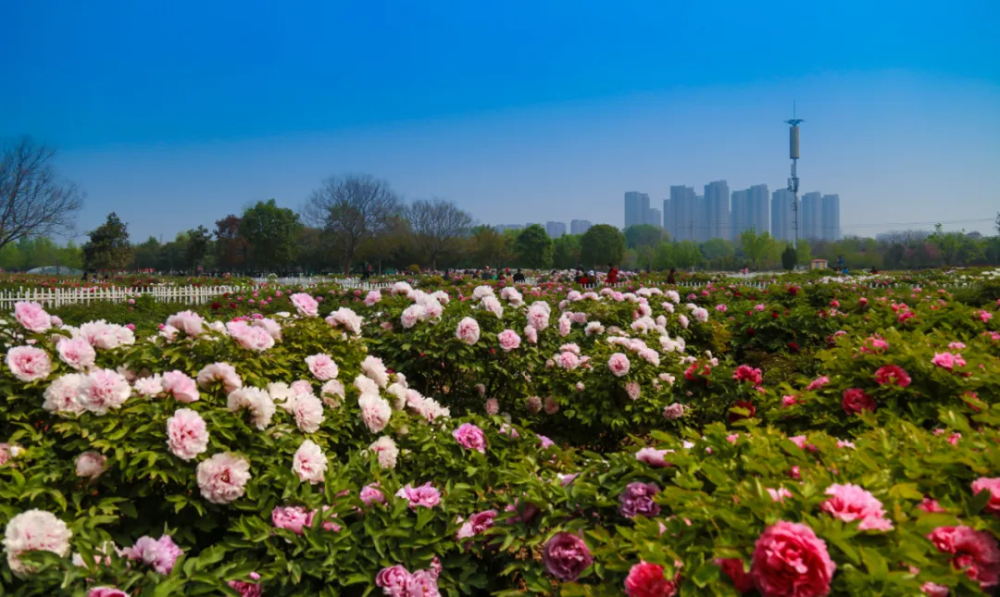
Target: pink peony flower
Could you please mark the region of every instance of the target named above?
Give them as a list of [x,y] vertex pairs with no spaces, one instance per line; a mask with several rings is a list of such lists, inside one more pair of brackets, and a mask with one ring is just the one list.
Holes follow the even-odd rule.
[[677,585],[673,580],[665,578],[663,566],[644,562],[632,566],[624,582],[626,596],[631,597],[672,597],[677,594]]
[[178,402],[185,403],[191,403],[199,400],[199,394],[195,380],[180,371],[174,371],[163,373],[162,380],[162,385],[165,391],[171,394]]
[[673,465],[666,461],[665,458],[666,454],[674,452],[671,450],[660,450],[650,447],[645,447],[636,452],[636,458],[639,462],[643,462],[655,468],[663,468],[671,466]]
[[860,521],[858,530],[873,530],[884,531],[893,529],[892,521],[884,518],[885,512],[882,503],[869,492],[856,485],[850,484],[833,484],[824,492],[832,497],[821,504],[820,509],[825,512],[846,522]]
[[105,472],[107,467],[107,458],[98,452],[92,451],[86,451],[77,456],[75,463],[77,476],[95,479]]
[[995,538],[986,531],[978,531],[966,526],[937,527],[928,537],[939,551],[952,555],[952,564],[956,569],[964,571],[968,578],[979,583],[982,590],[987,592],[1000,585],[1000,549]]
[[846,414],[856,414],[865,411],[875,411],[876,404],[873,399],[858,388],[852,388],[844,391],[843,396],[842,407]]
[[[240,597],[262,597],[263,593],[261,585],[255,582],[239,581],[228,581],[228,585],[239,593]],[[250,572],[250,578],[255,581],[260,580],[260,575],[255,572]]]
[[60,360],[72,368],[78,371],[85,370],[94,365],[96,357],[96,351],[85,339],[79,338],[61,338],[57,343],[56,347]]
[[96,587],[91,589],[87,594],[87,597],[130,597],[129,594],[119,589],[111,587]]
[[484,408],[487,414],[491,416],[497,415],[499,412],[499,401],[495,398],[490,398],[485,401]]
[[641,394],[641,386],[636,382],[627,382],[625,388],[629,399],[633,401],[638,400]]
[[829,594],[831,579],[837,567],[829,556],[825,542],[818,538],[811,528],[803,524],[780,521],[765,530],[756,543],[752,558],[751,574],[758,590],[765,596],[823,597]]
[[203,327],[204,321],[200,315],[189,310],[187,310],[172,315],[167,319],[166,324],[190,336],[198,336],[203,333],[204,329]]
[[375,583],[379,587],[383,589],[383,594],[390,597],[409,597],[408,586],[412,576],[402,565],[394,565],[394,566],[382,569],[377,575]]
[[224,390],[227,394],[231,393],[243,387],[243,382],[236,372],[234,367],[227,363],[219,362],[204,367],[197,375],[197,382],[200,387],[206,388],[216,381],[222,382]]
[[107,369],[98,369],[86,375],[81,381],[77,400],[85,410],[101,415],[106,414],[109,409],[117,409],[121,407],[131,394],[131,388],[126,378],[118,372]]
[[817,390],[830,383],[830,379],[826,376],[821,376],[810,383],[807,387],[807,391],[812,391]]
[[220,504],[225,504],[235,501],[244,495],[246,484],[251,478],[249,461],[243,457],[227,452],[216,454],[198,465],[196,477],[202,496],[211,503]]
[[473,514],[467,521],[464,521],[456,536],[456,540],[460,540],[467,539],[480,534],[494,525],[495,519],[499,512],[491,509]]
[[634,518],[639,515],[649,517],[656,516],[660,511],[660,506],[653,501],[653,497],[659,492],[659,487],[653,483],[634,482],[627,485],[625,490],[620,494],[619,499],[620,504],[619,511],[622,515],[628,518]]
[[275,343],[273,336],[264,328],[253,326],[244,321],[234,321],[226,324],[227,333],[232,337],[235,342],[245,349],[262,352],[273,347]]
[[15,303],[14,310],[15,319],[26,329],[31,332],[38,333],[42,333],[49,330],[52,326],[52,321],[50,316],[41,305],[35,302],[27,302],[24,301]]
[[373,433],[381,432],[385,428],[392,416],[392,409],[388,402],[377,394],[369,393],[364,393],[359,398],[358,403],[360,408],[361,418],[369,430]]
[[308,482],[312,484],[323,483],[325,472],[327,468],[327,460],[320,446],[310,440],[306,439],[302,443],[294,455],[292,469],[297,475],[302,482]]
[[399,451],[393,439],[387,436],[382,436],[368,447],[376,456],[380,467],[386,469],[392,469],[396,467]]
[[293,305],[300,315],[307,317],[317,317],[319,304],[316,299],[306,293],[295,293],[289,297]]
[[311,526],[313,516],[305,508],[297,506],[276,506],[271,513],[272,523],[275,528],[290,530],[297,535],[301,535],[305,527]]
[[990,499],[983,510],[1000,516],[1000,477],[989,478],[981,477],[971,483],[971,488],[974,495],[984,491],[990,493]]
[[55,379],[45,390],[43,408],[49,412],[72,413],[79,413],[84,411],[83,406],[78,402],[79,389],[85,376],[78,374],[68,374]]
[[564,582],[573,582],[592,564],[593,558],[583,538],[576,534],[568,532],[558,532],[547,541],[543,553],[543,561],[549,573]]
[[519,347],[521,343],[521,339],[515,331],[507,329],[498,334],[498,341],[502,350],[508,352]]
[[402,488],[397,492],[396,496],[405,499],[409,502],[410,509],[414,510],[418,507],[432,508],[436,506],[440,503],[440,492],[429,482],[424,485],[415,488],[408,484]]
[[480,327],[477,321],[470,317],[464,317],[459,323],[456,330],[456,338],[468,345],[473,345],[479,340],[480,334]]
[[880,385],[895,385],[901,388],[909,386],[911,382],[910,376],[900,367],[893,364],[889,364],[878,369],[875,374],[875,381]]
[[925,512],[931,513],[946,512],[946,509],[941,506],[938,501],[930,498],[925,497],[922,501],[917,507],[921,510]]
[[372,484],[364,486],[361,491],[359,497],[366,506],[370,506],[374,503],[385,504],[386,500],[386,497],[377,484]]
[[755,386],[760,386],[763,381],[761,369],[751,367],[747,365],[739,365],[734,372],[733,379],[739,381],[746,381],[751,383]]
[[150,566],[159,574],[170,574],[177,559],[184,553],[173,541],[169,535],[163,535],[158,539],[154,539],[148,536],[144,536],[137,540],[132,548],[125,548],[122,554],[132,560],[139,560]]
[[47,511],[32,509],[15,515],[7,524],[4,535],[3,544],[9,566],[16,575],[22,578],[34,571],[30,566],[20,561],[19,556],[28,551],[49,551],[66,558],[70,550],[70,541],[72,534],[66,523]]
[[453,436],[458,443],[464,448],[470,450],[475,450],[485,454],[487,443],[485,433],[476,425],[469,423],[463,423],[453,432]]
[[51,372],[52,363],[48,353],[44,350],[31,346],[18,346],[10,349],[6,357],[6,363],[12,374],[19,380],[26,383],[46,379]]
[[335,362],[327,354],[317,354],[305,358],[305,361],[312,375],[321,381],[325,381],[336,378],[339,373],[339,369]]
[[961,356],[946,352],[944,353],[936,353],[932,359],[932,364],[950,371],[954,369],[954,367],[964,365],[965,363]]
[[679,403],[672,403],[664,408],[663,415],[666,420],[676,420],[682,418],[685,413],[685,407]]
[[779,487],[778,489],[766,488],[766,490],[771,498],[773,502],[783,502],[785,498],[793,497],[793,494],[787,489],[783,487]]
[[379,388],[386,388],[389,380],[388,375],[388,370],[380,358],[372,356],[368,356],[362,361],[361,368],[363,374],[376,383]]
[[175,411],[173,415],[167,420],[167,444],[172,454],[188,462],[207,450],[209,435],[205,421],[200,414],[193,410],[182,408]]
[[310,393],[309,394],[297,394],[291,404],[291,411],[295,419],[297,427],[305,433],[314,433],[319,430],[325,419],[322,401]]
[[276,410],[275,403],[268,392],[255,387],[245,387],[230,393],[227,398],[227,407],[230,412],[238,412],[245,409],[250,412],[251,423],[259,430],[265,430],[270,423]]
[[790,407],[798,403],[796,396],[790,395],[786,395],[782,397],[782,407]]
[[630,363],[628,357],[623,353],[613,353],[608,361],[608,366],[612,373],[617,377],[621,377],[627,374],[630,368]]
[[553,415],[559,412],[560,408],[559,402],[552,396],[545,397],[543,409],[546,414]]

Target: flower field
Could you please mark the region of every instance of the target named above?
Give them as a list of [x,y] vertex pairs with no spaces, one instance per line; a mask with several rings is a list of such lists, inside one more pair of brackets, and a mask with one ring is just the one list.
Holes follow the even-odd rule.
[[158,325],[131,325],[137,304],[89,320],[83,307],[63,314],[23,301],[0,327],[5,352],[0,404],[0,525],[3,529],[2,595],[92,597],[218,595],[243,596],[626,595],[640,597],[683,595],[990,595],[1000,587],[1000,302],[988,285],[956,289],[935,278],[882,277],[878,283],[785,276],[762,289],[719,279],[697,288],[669,286],[654,278],[591,291],[553,280],[531,286],[416,279],[380,291],[267,288],[168,315]]

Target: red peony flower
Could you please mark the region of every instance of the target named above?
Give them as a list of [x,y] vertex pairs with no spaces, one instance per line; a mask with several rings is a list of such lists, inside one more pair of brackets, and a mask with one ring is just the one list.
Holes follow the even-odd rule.
[[729,415],[729,422],[731,423],[746,418],[754,418],[756,410],[754,406],[750,401],[740,400],[734,403],[733,408],[740,408],[749,411],[749,417],[732,412]]
[[625,593],[630,597],[672,597],[677,594],[677,585],[674,580],[668,579],[664,576],[664,568],[659,565],[642,562],[641,563],[633,565],[625,581]]
[[889,364],[878,369],[875,374],[875,381],[880,385],[895,385],[901,388],[909,386],[911,382],[910,376],[900,366],[893,364]]
[[874,411],[876,406],[874,399],[873,399],[858,388],[852,388],[844,391],[842,403],[843,410],[848,414],[856,414],[865,410],[870,411]]
[[716,559],[715,562],[730,579],[739,593],[744,594],[754,591],[754,582],[753,578],[744,568],[744,562],[740,559],[731,558],[727,559]]

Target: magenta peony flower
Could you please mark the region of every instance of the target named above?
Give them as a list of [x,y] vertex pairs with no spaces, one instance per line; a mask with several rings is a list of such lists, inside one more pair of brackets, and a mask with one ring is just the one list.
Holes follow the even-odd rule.
[[304,359],[312,375],[321,381],[325,381],[336,378],[339,373],[339,368],[332,358],[325,354],[315,354]]
[[928,537],[939,551],[952,555],[952,564],[956,569],[964,571],[968,578],[979,583],[982,590],[986,593],[1000,585],[1000,548],[995,538],[986,531],[978,531],[966,526],[937,527]]
[[990,512],[996,515],[1000,515],[1000,477],[989,478],[981,477],[971,483],[971,488],[974,495],[984,491],[990,493],[990,499],[983,510]]
[[469,423],[464,423],[453,432],[453,436],[458,443],[463,447],[469,450],[475,450],[485,454],[487,443],[484,432],[476,425]]
[[190,461],[207,450],[209,435],[205,421],[200,414],[193,410],[182,408],[175,411],[173,415],[167,420],[167,444],[172,454],[186,461]]
[[519,347],[521,343],[521,339],[515,331],[507,329],[498,334],[498,341],[500,346],[503,351],[508,352]]
[[911,382],[910,376],[900,367],[894,364],[890,364],[881,367],[875,373],[875,381],[880,385],[895,385],[901,388],[909,386]]
[[171,394],[178,402],[185,403],[190,403],[199,400],[199,394],[195,380],[180,371],[174,371],[163,373],[162,380],[162,385],[165,391]]
[[211,503],[220,504],[225,504],[235,501],[244,495],[246,484],[251,478],[249,461],[243,457],[227,452],[216,454],[198,465],[196,477],[202,496]]
[[608,366],[611,371],[617,378],[625,375],[629,372],[630,364],[628,357],[623,353],[618,352],[611,355],[608,362]]
[[78,455],[75,461],[76,473],[77,477],[83,477],[91,479],[95,479],[105,472],[107,467],[107,458],[98,452],[92,451],[87,451]]
[[830,379],[826,376],[821,376],[810,383],[807,387],[807,391],[812,391],[817,390],[830,383]]
[[300,315],[307,317],[317,317],[319,304],[316,299],[306,293],[295,293],[289,297],[293,305]]
[[402,565],[394,565],[394,566],[382,569],[377,575],[375,582],[377,586],[383,589],[383,594],[392,597],[409,597],[408,585],[412,575]]
[[130,597],[129,594],[119,589],[111,587],[96,587],[91,589],[87,594],[87,597]]
[[870,530],[887,531],[893,528],[892,522],[884,517],[886,513],[881,502],[870,493],[857,485],[849,484],[833,484],[824,492],[832,497],[821,504],[820,509],[846,522],[860,521],[858,530]]
[[672,597],[677,594],[677,585],[673,580],[665,578],[663,566],[642,562],[632,566],[627,577],[624,582],[626,596],[631,597]]
[[121,407],[131,394],[132,389],[125,377],[118,372],[107,369],[97,369],[84,376],[81,382],[77,399],[84,409],[100,415],[106,414],[109,409],[117,409]]
[[319,445],[307,439],[303,441],[293,457],[293,462],[292,469],[298,476],[300,481],[315,484],[323,482],[326,469],[327,469],[327,461],[323,452]]
[[747,365],[739,365],[734,372],[733,379],[739,381],[746,381],[751,383],[756,386],[760,386],[763,382],[761,369],[753,368]]
[[159,574],[170,574],[177,559],[184,553],[173,541],[169,535],[163,535],[158,539],[154,539],[148,536],[144,536],[137,540],[132,548],[125,548],[122,554],[132,560],[139,560],[150,566]]
[[620,504],[619,511],[624,517],[633,518],[639,515],[649,517],[656,516],[660,511],[660,506],[653,501],[653,497],[660,491],[659,487],[654,483],[633,482],[627,485],[625,490],[620,494],[619,499]]
[[494,525],[494,520],[499,513],[495,510],[490,510],[476,513],[470,516],[469,520],[464,521],[456,535],[456,540],[459,541],[473,537],[483,532]]
[[[228,581],[228,585],[239,593],[240,597],[262,597],[263,593],[261,585],[255,582],[239,581]],[[250,578],[255,581],[260,580],[260,575],[255,572],[250,572]]]
[[803,524],[780,521],[766,529],[758,539],[753,553],[751,571],[756,586],[763,596],[820,597],[828,595],[830,590],[830,581],[836,569],[836,565],[829,556],[825,542],[817,537],[811,528]]
[[856,388],[852,388],[844,391],[843,396],[842,407],[846,414],[856,414],[865,411],[874,411],[876,406],[874,399],[864,393],[862,389]]
[[440,492],[429,482],[424,485],[415,488],[408,484],[402,488],[397,492],[396,497],[405,498],[409,503],[409,507],[414,510],[418,507],[432,508],[436,506],[440,503]]
[[385,494],[380,489],[377,484],[370,484],[362,488],[359,497],[366,506],[370,506],[374,503],[385,504],[386,500]]
[[14,314],[16,320],[26,329],[31,332],[40,333],[47,331],[52,327],[52,322],[51,318],[41,305],[35,302],[28,302],[23,301],[15,303]]
[[729,577],[737,591],[742,594],[749,593],[755,589],[753,578],[745,569],[743,560],[734,558],[728,559],[717,559],[713,562],[721,567],[722,572]]
[[12,374],[19,380],[26,383],[46,379],[51,372],[52,363],[48,353],[44,350],[31,346],[18,346],[10,349],[6,357],[6,363]]
[[593,558],[583,538],[576,534],[568,532],[559,532],[552,536],[546,544],[543,553],[543,561],[549,573],[565,582],[573,582],[592,564]]
[[79,338],[61,338],[57,343],[56,347],[60,360],[72,368],[78,371],[85,370],[95,364],[96,351],[85,339]]
[[479,340],[480,334],[480,328],[478,322],[474,319],[470,317],[464,317],[459,323],[456,330],[456,338],[468,345],[473,345]]

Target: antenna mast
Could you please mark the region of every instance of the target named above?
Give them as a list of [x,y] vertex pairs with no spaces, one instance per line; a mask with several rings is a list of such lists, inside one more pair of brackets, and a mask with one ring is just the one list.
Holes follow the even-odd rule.
[[799,189],[799,179],[797,176],[797,161],[800,156],[800,145],[799,124],[805,121],[796,117],[796,106],[793,100],[793,118],[784,122],[790,125],[790,143],[791,175],[788,181],[788,190],[793,193],[792,206],[794,221],[795,247],[797,248],[799,236],[799,219],[798,215],[799,209],[797,194]]

